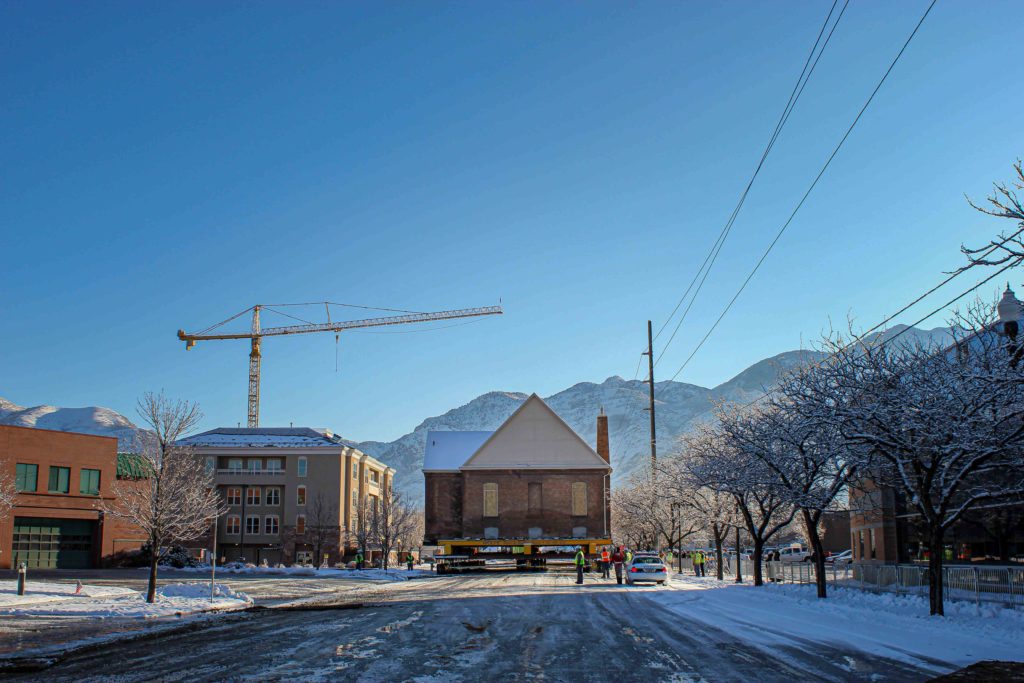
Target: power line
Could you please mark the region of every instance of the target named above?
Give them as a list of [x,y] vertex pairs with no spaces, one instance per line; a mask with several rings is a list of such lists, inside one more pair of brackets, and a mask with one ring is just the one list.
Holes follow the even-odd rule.
[[711,335],[745,289],[791,223],[855,127],[909,45],[937,1],[933,0],[928,7],[851,124],[838,143],[794,209],[735,294],[708,331],[671,379],[674,380],[685,368]]
[[[670,315],[662,325],[655,336],[655,341],[675,316],[683,302],[700,278],[699,284],[661,353],[655,361],[656,366],[674,339],[702,288],[711,270],[715,263],[757,177],[816,67],[849,3],[847,0],[823,44],[821,40],[839,0],[834,0],[833,4],[806,59],[788,100],[756,167],[737,203],[701,265]],[[821,51],[817,50],[821,43]]]

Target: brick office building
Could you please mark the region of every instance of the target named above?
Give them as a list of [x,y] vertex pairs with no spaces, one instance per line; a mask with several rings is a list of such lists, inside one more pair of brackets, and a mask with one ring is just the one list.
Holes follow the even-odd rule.
[[450,547],[463,545],[525,547],[553,545],[552,540],[579,540],[581,545],[594,546],[609,543],[610,515],[608,500],[611,473],[607,415],[597,417],[597,447],[595,451],[534,393],[495,432],[428,432],[424,463],[425,489],[425,544]]
[[13,426],[0,426],[0,466],[8,468],[15,481],[17,491],[14,508],[6,519],[0,520],[0,568],[15,568],[21,561],[34,568],[82,568],[99,566],[105,558],[118,551],[138,549],[143,542],[137,529],[103,514],[100,506],[115,499],[111,486],[118,474],[117,438]]

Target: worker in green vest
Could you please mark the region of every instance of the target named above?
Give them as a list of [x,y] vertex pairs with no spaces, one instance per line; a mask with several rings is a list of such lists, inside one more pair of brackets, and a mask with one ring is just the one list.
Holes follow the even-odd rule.
[[355,559],[356,569],[360,571],[363,567],[363,560],[364,560],[362,552],[357,552]]
[[582,547],[577,550],[574,561],[577,574],[576,584],[583,584],[583,573],[586,560]]
[[631,551],[627,549],[625,554],[626,562],[627,564],[631,563],[633,556],[632,552]]

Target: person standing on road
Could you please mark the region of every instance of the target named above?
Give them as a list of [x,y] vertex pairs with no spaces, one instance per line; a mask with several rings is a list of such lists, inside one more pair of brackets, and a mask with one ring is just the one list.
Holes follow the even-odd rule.
[[357,552],[355,557],[356,569],[361,571],[363,567],[363,560],[364,562],[363,556],[361,552]]
[[623,574],[623,564],[625,560],[625,555],[621,546],[620,546],[611,554],[611,560],[614,566],[617,584],[622,584]]
[[606,546],[601,553],[601,563],[602,577],[607,579],[610,578],[610,555],[609,551]]
[[407,571],[413,571],[414,561],[413,553],[409,552],[406,559],[407,567]]
[[576,584],[583,584],[583,574],[585,562],[585,555],[581,546],[577,551],[574,561],[577,574]]

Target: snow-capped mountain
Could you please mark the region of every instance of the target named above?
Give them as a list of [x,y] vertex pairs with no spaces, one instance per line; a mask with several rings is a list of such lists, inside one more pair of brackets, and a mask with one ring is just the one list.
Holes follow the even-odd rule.
[[0,397],[0,424],[52,430],[111,436],[118,438],[120,447],[127,448],[132,443],[139,428],[124,416],[111,409],[100,407],[67,408],[45,405],[25,408]]
[[[613,376],[600,383],[582,382],[544,399],[579,434],[593,446],[596,438],[596,416],[602,407],[608,415],[614,481],[620,482],[646,462],[650,452],[649,443],[648,390],[645,382]],[[665,381],[656,384],[657,434],[660,454],[670,451],[682,436],[700,422],[709,419],[716,401],[745,403],[760,395],[788,368],[823,357],[818,351],[789,351],[756,363],[723,384],[711,389],[681,382]],[[396,484],[412,501],[420,502],[423,496],[422,462],[427,431],[459,430],[474,431],[495,430],[527,398],[527,394],[495,391],[480,396],[441,415],[427,418],[411,432],[391,442],[350,442],[357,448],[396,468]],[[76,432],[116,436],[122,448],[129,448],[138,428],[122,415],[104,407],[62,408],[50,406],[24,408],[0,398],[0,423]],[[941,345],[952,340],[948,328],[925,330],[913,328],[901,334],[898,343]],[[870,337],[869,341],[884,340],[902,332],[906,326],[896,326]]]

